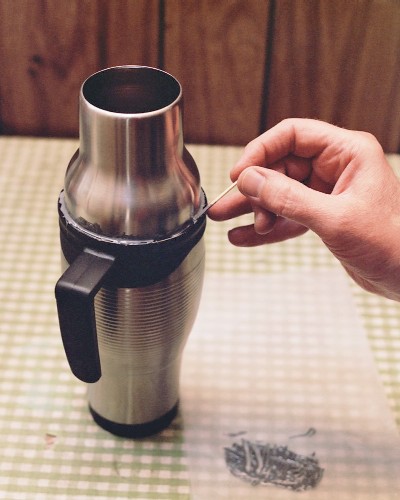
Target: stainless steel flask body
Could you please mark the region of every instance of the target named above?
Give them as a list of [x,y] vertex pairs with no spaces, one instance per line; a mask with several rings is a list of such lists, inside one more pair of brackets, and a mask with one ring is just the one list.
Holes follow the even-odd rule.
[[95,307],[98,341],[102,372],[101,378],[96,382],[88,386],[89,405],[96,419],[100,415],[103,419],[123,425],[117,427],[141,425],[146,424],[150,427],[157,426],[157,422],[167,420],[175,414],[179,397],[179,378],[182,352],[196,315],[199,303],[204,269],[204,243],[201,239],[178,268],[164,279],[153,285],[136,288],[102,288],[96,296]]
[[204,273],[204,244],[205,216],[196,219],[195,215],[206,203],[196,165],[182,144],[181,87],[171,75],[153,68],[131,66],[107,69],[94,75],[83,84],[80,99],[80,149],[72,159],[66,173],[65,186],[59,197],[60,236],[64,273],[55,287],[61,333],[67,357],[74,375],[88,383],[89,408],[96,422],[109,431],[122,436],[141,437],[157,432],[170,423],[177,411],[179,396],[179,380],[182,354],[198,310]]

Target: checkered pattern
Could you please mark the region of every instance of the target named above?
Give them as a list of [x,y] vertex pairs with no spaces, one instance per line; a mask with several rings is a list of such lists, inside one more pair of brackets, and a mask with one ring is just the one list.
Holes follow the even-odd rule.
[[[400,439],[381,387],[367,341],[359,321],[347,278],[341,269],[307,271],[302,270],[249,275],[245,273],[208,273],[199,318],[188,345],[184,364],[183,411],[185,418],[185,444],[191,469],[192,487],[198,498],[237,498],[290,499],[293,493],[288,491],[276,493],[276,489],[255,488],[229,476],[221,449],[234,443],[236,433],[252,441],[256,440],[288,447],[295,452],[308,455],[315,453],[325,471],[323,479],[318,488],[318,500],[330,500],[334,491],[340,500],[394,498],[400,489]],[[316,434],[310,437],[290,438],[306,432],[310,428],[316,429]],[[308,498],[317,492],[309,492],[303,498]]]
[[[251,249],[237,249],[228,244],[224,233],[233,223],[209,223],[206,236],[207,252],[207,278],[201,312],[186,350],[182,382],[183,410],[171,427],[155,437],[137,442],[116,438],[95,425],[87,410],[84,384],[72,377],[66,362],[59,335],[53,292],[60,270],[56,203],[67,164],[77,146],[74,140],[39,139],[3,137],[0,141],[0,452],[0,500],[136,498],[152,499],[201,497],[203,487],[215,486],[210,498],[218,498],[234,487],[232,498],[248,498],[248,490],[241,497],[239,483],[218,463],[215,470],[209,459],[209,438],[217,437],[216,446],[230,445],[233,439],[219,433],[246,430],[258,439],[283,440],[308,426],[305,399],[313,394],[303,391],[287,406],[283,397],[286,347],[263,344],[265,323],[279,331],[279,312],[287,317],[294,340],[300,327],[293,319],[301,316],[308,326],[325,311],[325,326],[329,329],[329,318],[338,322],[338,314],[325,304],[317,314],[310,304],[314,285],[309,289],[306,302],[298,303],[298,280],[300,275],[315,276],[325,275],[331,284],[337,279],[356,303],[345,321],[355,320],[360,342],[365,329],[396,422],[400,426],[400,309],[398,304],[367,294],[350,284],[350,289],[339,265],[313,234],[274,246]],[[368,447],[378,449],[370,467],[364,462],[357,463],[359,491],[372,489],[378,499],[388,481],[388,473],[380,479],[381,450],[392,453],[387,434],[395,442],[397,435],[374,376],[373,363],[366,349],[355,353],[365,375],[372,376],[371,390],[360,394],[353,402],[354,385],[346,386],[344,405],[351,409],[354,402],[369,397],[378,402],[379,412],[368,417],[366,426],[363,411],[350,414],[355,433],[358,421],[369,433]],[[190,150],[197,161],[207,195],[210,200],[229,184],[228,170],[240,154],[240,149],[233,147],[190,146]],[[320,459],[326,460],[322,450],[329,437],[328,426],[319,425]],[[292,365],[302,360],[303,347],[293,342],[289,354]],[[277,292],[273,302],[274,314],[267,316],[266,302],[272,282]],[[386,434],[375,436],[374,429],[378,418],[384,419]],[[279,415],[292,415],[296,425],[279,424]],[[257,368],[257,381],[247,369],[253,359]],[[301,373],[291,366],[291,383],[295,384]],[[287,492],[268,489],[276,500]],[[338,403],[332,386],[330,408]],[[212,307],[223,295],[228,300],[219,307]],[[363,471],[372,471],[372,479],[365,483]],[[353,435],[350,441],[357,457],[357,441]],[[343,494],[352,481],[343,479]],[[261,425],[268,417],[272,423],[269,429]],[[328,472],[320,486],[330,484]],[[220,448],[215,448],[215,458],[223,456]],[[390,159],[400,169],[397,156]],[[284,301],[281,286],[286,286]],[[312,350],[311,340],[305,345]],[[231,428],[233,414],[237,418]],[[237,404],[231,405],[237,394]],[[346,468],[340,472],[346,478]]]

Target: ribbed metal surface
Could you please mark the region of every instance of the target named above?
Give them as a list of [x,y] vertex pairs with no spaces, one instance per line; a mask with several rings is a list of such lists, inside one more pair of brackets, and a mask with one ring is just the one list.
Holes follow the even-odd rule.
[[179,267],[164,280],[154,285],[141,288],[101,289],[95,298],[95,311],[102,375],[99,381],[89,386],[89,401],[92,408],[103,417],[116,423],[133,424],[149,422],[163,415],[175,405],[179,396],[179,375],[182,352],[197,313],[201,292],[204,270],[204,244],[202,239],[192,250]]

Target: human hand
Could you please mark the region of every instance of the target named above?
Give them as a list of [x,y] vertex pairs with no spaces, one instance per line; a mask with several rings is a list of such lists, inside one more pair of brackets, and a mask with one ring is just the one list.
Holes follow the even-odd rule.
[[400,301],[400,184],[387,161],[377,140],[370,134],[342,129],[320,121],[304,119],[288,119],[280,123],[249,143],[240,159],[231,172],[232,181],[238,180],[238,192],[222,199],[208,211],[208,215],[215,220],[225,220],[247,213],[254,212],[254,224],[232,229],[228,235],[232,244],[239,246],[253,246],[285,240],[299,235],[310,229],[316,233],[343,265],[346,270],[358,284],[367,290]]

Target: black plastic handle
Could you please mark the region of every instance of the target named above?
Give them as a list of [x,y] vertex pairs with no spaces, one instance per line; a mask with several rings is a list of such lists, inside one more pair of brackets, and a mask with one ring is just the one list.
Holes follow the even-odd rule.
[[88,383],[96,382],[101,376],[101,369],[98,346],[94,307],[94,298],[112,267],[116,258],[112,256],[98,253],[85,249],[72,263],[57,282],[55,290],[60,328],[65,351],[69,364],[74,375],[81,380]]

